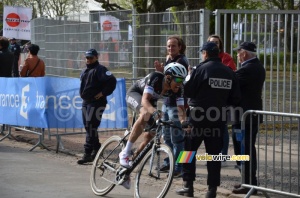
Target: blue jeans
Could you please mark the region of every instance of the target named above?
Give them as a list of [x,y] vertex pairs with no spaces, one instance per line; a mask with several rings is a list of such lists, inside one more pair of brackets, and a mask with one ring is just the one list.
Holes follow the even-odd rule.
[[[181,151],[183,151],[184,147],[184,135],[183,130],[171,127],[163,127],[163,130],[162,128],[164,143],[167,145],[173,150],[174,157],[174,161],[176,162],[177,159]],[[163,113],[164,111],[164,115],[163,120],[167,121],[168,120],[172,120],[176,126],[181,127],[181,124],[179,120],[178,114],[178,110],[176,106],[175,107],[163,105],[162,108]],[[180,162],[179,164],[175,163],[175,172],[181,172],[182,170],[182,165]],[[165,165],[169,165],[169,160],[167,157],[164,161]]]
[[222,152],[221,150],[222,155],[226,155],[228,154],[229,140],[228,126],[226,124],[224,129],[223,136],[223,145]]

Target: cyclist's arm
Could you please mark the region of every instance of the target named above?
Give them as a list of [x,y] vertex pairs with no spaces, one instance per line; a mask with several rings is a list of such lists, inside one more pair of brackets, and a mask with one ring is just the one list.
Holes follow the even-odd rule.
[[182,97],[178,98],[177,97],[176,101],[178,112],[178,116],[181,123],[186,120],[186,117],[184,105],[184,98]]
[[182,124],[186,119],[186,115],[184,105],[179,105],[181,106],[177,106],[179,119]]
[[144,108],[151,114],[152,114],[156,111],[156,107],[155,109],[151,104],[150,101],[152,97],[152,94],[144,92],[142,98],[141,104],[143,108]]

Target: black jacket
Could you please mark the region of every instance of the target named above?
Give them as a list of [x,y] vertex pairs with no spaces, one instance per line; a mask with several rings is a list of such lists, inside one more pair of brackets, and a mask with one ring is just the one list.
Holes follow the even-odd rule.
[[21,52],[21,49],[19,44],[15,43],[13,45],[12,43],[10,47],[11,51],[12,52],[14,53],[14,56],[19,57]]
[[116,86],[116,79],[106,67],[102,65],[97,61],[94,63],[89,65],[88,64],[86,69],[82,71],[80,78],[81,80],[80,91],[80,95],[84,102],[94,102],[97,100],[93,97],[99,93],[102,92],[103,96],[99,101],[106,102],[106,96],[111,95],[114,90]]
[[[262,110],[262,89],[264,84],[266,72],[263,66],[260,62],[258,58],[254,58],[254,59],[249,60],[242,64],[240,69],[239,69],[235,72],[239,82],[241,91],[241,98],[242,96],[239,106],[243,109],[243,113],[244,112],[248,110]],[[247,119],[247,123],[249,123],[249,119]],[[262,117],[261,115],[261,120],[259,121],[262,121]],[[257,124],[257,119],[256,122]]]
[[6,50],[0,51],[0,77],[12,77],[12,70],[14,59],[14,54],[7,49]]
[[[187,77],[184,87],[184,95],[190,99],[188,103],[191,107],[191,118],[193,121],[193,114],[192,109],[198,108],[199,112],[196,112],[196,118],[200,116],[204,116],[207,123],[212,123],[208,116],[210,116],[213,118],[218,118],[213,122],[221,123],[225,123],[226,119],[226,107],[230,105],[238,105],[240,98],[240,91],[238,83],[236,76],[232,70],[228,67],[221,63],[221,59],[216,57],[212,58],[208,58],[197,66],[193,71],[191,75]],[[210,115],[206,114],[209,113]]]

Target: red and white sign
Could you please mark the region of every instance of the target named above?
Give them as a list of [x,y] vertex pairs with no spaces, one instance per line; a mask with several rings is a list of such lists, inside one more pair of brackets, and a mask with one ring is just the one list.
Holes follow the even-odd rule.
[[3,20],[3,36],[10,38],[22,39],[25,40],[31,40],[31,37],[30,22],[32,18],[32,10],[31,8],[19,7],[6,6],[4,7]]
[[104,31],[108,31],[112,30],[112,22],[107,20],[106,20],[102,23],[102,28]]
[[100,14],[100,21],[102,33],[102,40],[108,40],[108,38],[112,37],[112,39],[116,40],[120,40],[120,34],[119,29],[120,31],[119,24],[119,19],[116,18],[116,17],[108,15],[104,16],[101,16]]

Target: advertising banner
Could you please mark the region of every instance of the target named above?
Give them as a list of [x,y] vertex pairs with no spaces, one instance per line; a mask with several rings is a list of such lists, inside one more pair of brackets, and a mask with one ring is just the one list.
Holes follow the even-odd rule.
[[102,36],[101,40],[110,40],[108,39],[116,40],[120,40],[120,34],[119,29],[120,31],[119,23],[119,19],[116,18],[116,17],[108,15],[102,16],[100,14],[100,20]]
[[[36,78],[0,78],[1,89],[0,90],[0,123],[19,126],[24,126],[44,128],[83,128],[81,108],[82,110],[82,100],[79,95],[79,89],[80,81],[79,79],[55,77],[38,77]],[[117,85],[115,91],[111,95],[107,97],[108,102],[101,121],[100,128],[127,128],[128,123],[127,114],[127,108],[125,100],[126,90],[124,79],[117,79]]]
[[31,37],[30,22],[32,18],[32,8],[20,7],[4,6],[3,19],[3,36],[10,38],[13,38],[27,40],[31,40]]

